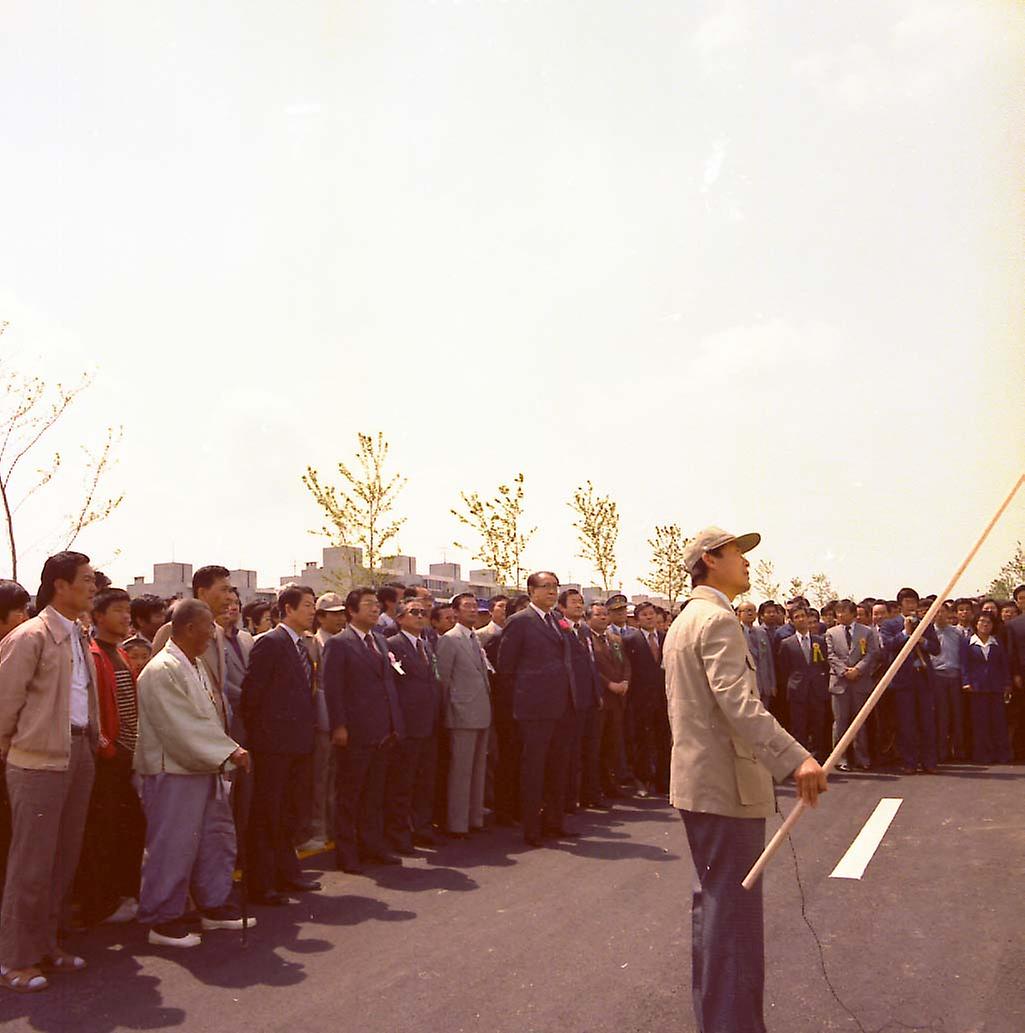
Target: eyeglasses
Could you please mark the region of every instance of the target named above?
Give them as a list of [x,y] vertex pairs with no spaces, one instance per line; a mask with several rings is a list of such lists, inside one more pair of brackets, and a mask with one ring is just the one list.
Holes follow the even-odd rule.
[[406,612],[408,615],[417,616],[421,617],[426,615],[425,611],[421,609],[407,609]]
[[559,583],[543,582],[545,583],[538,583],[534,586],[539,589],[559,589]]

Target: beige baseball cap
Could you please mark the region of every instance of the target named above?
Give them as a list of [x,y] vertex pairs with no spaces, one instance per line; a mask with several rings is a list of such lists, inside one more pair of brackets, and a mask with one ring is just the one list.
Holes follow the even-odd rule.
[[713,550],[731,542],[736,542],[741,552],[745,553],[753,549],[760,543],[761,537],[759,533],[753,532],[737,536],[714,525],[700,530],[684,549],[684,564],[688,572],[692,572],[694,567],[706,552]]
[[345,607],[344,599],[338,594],[334,592],[328,592],[323,594],[316,600],[315,607],[317,611],[330,612],[342,611]]

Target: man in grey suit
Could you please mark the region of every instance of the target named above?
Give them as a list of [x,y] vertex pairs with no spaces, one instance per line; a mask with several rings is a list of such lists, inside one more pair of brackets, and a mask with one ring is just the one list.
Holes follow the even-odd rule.
[[457,624],[437,641],[437,661],[444,694],[445,725],[449,729],[450,755],[448,785],[448,833],[452,838],[467,839],[470,830],[479,831],[484,828],[484,799],[488,733],[492,717],[489,689],[489,664],[474,629],[478,613],[476,596],[463,592],[452,599]]
[[744,602],[737,609],[737,614],[741,622],[748,648],[755,663],[757,683],[760,697],[763,704],[768,709],[776,693],[776,680],[773,650],[766,630],[755,623],[757,612],[754,603]]
[[[828,629],[825,635],[830,673],[829,686],[833,717],[832,741],[835,746],[871,694],[873,687],[873,677],[879,658],[879,647],[877,637],[870,628],[855,621],[856,605],[851,599],[843,599],[836,605],[839,623]],[[855,738],[854,753],[856,764],[862,771],[870,768],[867,727],[863,726]],[[838,765],[839,770],[850,770],[845,757]]]

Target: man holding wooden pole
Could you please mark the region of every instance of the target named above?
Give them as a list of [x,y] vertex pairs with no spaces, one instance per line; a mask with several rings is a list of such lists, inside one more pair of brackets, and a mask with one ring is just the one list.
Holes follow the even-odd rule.
[[793,773],[801,800],[814,806],[827,781],[822,768],[762,705],[757,684],[756,667],[732,607],[733,598],[749,589],[749,564],[744,554],[760,542],[760,534],[736,536],[713,526],[698,533],[685,550],[684,560],[694,587],[690,598],[668,632],[663,651],[670,722],[673,736],[670,799],[683,818],[696,874],[692,908],[693,938],[692,956],[694,1005],[699,1033],[763,1033],[764,931],[762,891],[746,892],[740,882],[765,845],[765,819],[775,811],[773,779],[781,781]]

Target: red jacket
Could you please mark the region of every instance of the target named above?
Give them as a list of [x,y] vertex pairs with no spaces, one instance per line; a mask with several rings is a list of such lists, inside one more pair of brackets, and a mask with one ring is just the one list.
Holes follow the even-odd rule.
[[[90,643],[90,650],[94,659],[97,676],[97,681],[100,727],[98,755],[104,758],[113,758],[116,754],[116,743],[120,730],[120,725],[116,699],[116,682],[114,666],[106,653],[94,639]],[[131,672],[127,656],[119,645],[118,652],[127,669]],[[132,674],[133,688],[135,685],[135,678]]]

